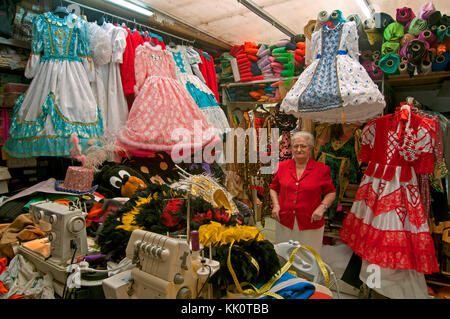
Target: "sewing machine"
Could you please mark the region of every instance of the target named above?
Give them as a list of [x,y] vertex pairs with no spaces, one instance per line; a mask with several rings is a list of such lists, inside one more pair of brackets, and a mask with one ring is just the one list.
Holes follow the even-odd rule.
[[[212,298],[211,286],[207,282],[208,277],[212,276],[220,267],[219,263],[211,259],[200,257],[199,251],[192,251],[186,239],[174,238],[142,230],[134,230],[131,236],[126,249],[126,257],[132,260],[135,267],[130,270],[120,273],[104,280],[102,285],[106,299],[179,299]],[[207,289],[202,289],[203,285]]]
[[45,231],[48,226],[50,232],[48,237],[50,244],[50,256],[46,258],[40,254],[29,249],[23,246],[19,246],[18,252],[35,265],[36,269],[44,273],[51,273],[54,280],[54,288],[56,293],[61,296],[67,274],[66,269],[70,263],[75,251],[75,257],[86,255],[88,253],[85,217],[86,214],[74,204],[68,206],[52,202],[47,200],[30,204],[29,211],[35,223],[40,225]]

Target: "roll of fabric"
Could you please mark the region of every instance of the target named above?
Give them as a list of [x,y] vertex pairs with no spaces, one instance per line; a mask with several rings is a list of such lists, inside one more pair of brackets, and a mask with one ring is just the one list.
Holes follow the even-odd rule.
[[432,71],[434,72],[443,71],[446,69],[449,59],[449,55],[446,51],[445,53],[441,55],[437,55],[435,59],[432,63]]
[[384,43],[383,43],[381,51],[381,56],[384,56],[389,53],[399,53],[400,48],[400,44],[399,42],[395,42],[389,41]]
[[262,74],[262,73],[257,64],[256,63],[252,63],[251,68],[251,72],[254,76],[258,76]]
[[394,53],[390,53],[381,58],[378,64],[379,68],[385,73],[388,74],[394,74],[398,71],[398,67],[401,61],[401,59],[399,55]]
[[384,39],[387,41],[396,42],[400,42],[401,39],[404,35],[404,25],[403,25],[398,22],[393,22],[386,27],[383,32]]
[[286,53],[286,49],[283,45],[283,47],[275,48],[277,49],[272,50],[272,55],[275,56],[278,54]]
[[377,50],[376,50],[374,51],[373,51],[372,55],[372,59],[373,61],[378,60],[381,58],[381,52]]
[[436,46],[436,53],[437,55],[441,55],[446,52],[448,51],[446,46],[444,44],[440,44]]
[[427,22],[425,20],[415,17],[411,22],[408,31],[408,33],[415,35],[413,36],[418,36],[422,31],[426,30],[427,26]]
[[372,50],[368,49],[370,50],[366,50],[361,53],[361,57],[363,61],[371,61],[372,59]]
[[437,28],[436,35],[437,33],[437,43],[442,43],[446,34],[447,28],[448,27],[442,24]]
[[371,79],[375,81],[377,80],[381,80],[383,76],[383,72],[380,68],[379,66],[372,62],[373,64],[371,67],[370,71],[368,71],[368,73]]
[[447,27],[450,26],[450,16],[446,14],[444,14],[440,19],[440,24],[446,25]]
[[437,26],[441,24],[441,18],[442,16],[440,11],[433,11],[435,12],[431,13],[427,19],[427,28],[431,29],[433,26]]
[[291,42],[289,42],[285,45],[287,51],[288,50],[296,50],[297,48],[296,44]]
[[353,14],[349,15],[346,19],[348,21],[355,21],[355,22],[357,26],[357,27],[361,25],[362,23],[362,21],[359,15],[357,14]]
[[397,8],[396,11],[396,21],[400,23],[405,26],[409,26],[409,23],[416,17],[412,9],[408,7],[404,7],[402,8]]
[[343,16],[342,12],[339,10],[333,10],[330,15],[330,21],[334,24],[332,25],[336,25],[340,23],[345,22],[345,18]]
[[390,15],[384,12],[378,12],[373,14],[373,17],[375,21],[375,28],[376,28],[382,31],[390,24],[395,21]]
[[408,73],[408,66],[407,62],[402,62],[404,61],[400,62],[399,66],[398,67],[399,74],[403,75]]
[[417,66],[421,65],[423,59],[429,48],[429,44],[425,41],[422,41],[418,39],[417,39],[410,41],[406,46],[405,55],[404,55],[408,60],[409,64],[411,64],[415,66]]
[[400,41],[401,48],[402,47],[404,47],[407,43],[416,38],[417,37],[409,33],[408,33],[404,34],[404,35]]
[[426,2],[428,3],[424,3],[419,10],[418,17],[424,20],[428,19],[431,14],[435,11],[436,11],[434,6],[432,2]]
[[429,30],[428,29],[423,31],[419,34],[418,39],[421,40],[428,42],[430,46],[434,44],[436,42],[437,38],[435,34]]
[[330,15],[327,11],[323,10],[324,11],[320,11],[317,17],[317,21],[323,24],[324,23],[330,19]]
[[429,61],[427,61],[423,60],[420,66],[420,73],[425,74],[427,74],[431,72],[432,70],[432,63]]
[[276,46],[279,48],[285,47],[288,42],[289,44],[290,40],[286,39],[281,39],[283,40],[280,40],[276,42]]
[[305,25],[304,29],[304,33],[305,37],[309,40],[311,40],[311,37],[314,31],[315,31],[315,27],[317,20],[309,20],[307,24]]
[[368,19],[364,21],[364,30],[367,36],[368,43],[372,46],[376,44],[376,43],[380,43],[380,46],[383,38],[383,34],[375,27],[375,20],[373,19]]

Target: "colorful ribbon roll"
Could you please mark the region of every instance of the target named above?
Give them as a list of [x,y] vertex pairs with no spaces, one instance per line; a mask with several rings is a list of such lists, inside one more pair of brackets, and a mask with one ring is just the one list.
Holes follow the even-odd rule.
[[394,53],[390,53],[381,58],[381,59],[378,64],[379,67],[384,73],[389,74],[393,74],[397,72],[401,59],[399,55]]
[[418,36],[422,31],[426,30],[427,26],[427,22],[425,20],[415,17],[411,22],[408,31],[408,33],[415,35],[413,36]]
[[377,28],[373,27],[374,23],[371,23],[375,20],[371,19],[367,19],[364,24],[364,32],[366,33],[368,42],[372,46],[379,42],[380,42],[381,45],[382,38],[383,40],[383,35]]
[[432,63],[429,61],[427,61],[423,60],[420,66],[420,73],[425,74],[427,74],[431,72],[432,70]]
[[432,2],[426,2],[428,3],[424,3],[419,10],[418,17],[425,20],[429,18],[429,17],[435,10],[435,8]]
[[383,44],[381,50],[381,55],[384,56],[389,53],[398,53],[400,49],[400,44],[399,42],[395,42],[389,41],[384,43]]
[[315,27],[317,20],[309,20],[307,24],[305,25],[304,29],[304,33],[305,37],[309,40],[311,40],[311,37],[314,31],[315,31]]
[[404,47],[407,43],[416,38],[415,36],[409,33],[408,33],[404,34],[404,35],[400,41],[401,48],[402,47]]
[[396,21],[400,23],[405,26],[409,25],[409,24],[415,17],[415,15],[411,8],[407,7],[402,7],[404,8],[397,8],[396,11]]
[[437,39],[436,35],[428,29],[423,31],[419,34],[418,39],[420,40],[428,42],[431,46]]
[[407,62],[403,62],[403,61],[399,63],[398,69],[399,73],[403,75],[403,74],[407,74],[408,70],[408,66]]
[[375,81],[376,80],[381,80],[383,76],[383,72],[378,65],[377,65],[373,62],[371,62],[371,64],[369,68],[368,73],[371,79]]
[[374,51],[373,51],[372,55],[372,59],[373,61],[378,60],[381,58],[381,52],[377,50],[376,50]]
[[332,21],[333,25],[336,25],[342,22],[345,22],[345,20],[341,11],[339,10],[333,10],[330,15],[330,21]]
[[383,30],[390,24],[395,21],[390,15],[384,12],[378,12],[373,14],[373,17],[375,21],[375,27],[378,29]]
[[436,34],[437,32],[437,43],[442,43],[446,34],[447,28],[447,26],[441,24],[437,29]]
[[327,11],[323,10],[325,11],[320,11],[317,17],[317,21],[323,24],[324,23],[330,19],[330,16]]
[[434,72],[439,71],[443,71],[446,69],[449,59],[449,55],[446,51],[445,53],[441,55],[437,55],[435,59],[432,64],[432,71]]
[[427,19],[427,27],[430,29],[434,26],[440,25],[441,23],[441,19],[442,15],[440,11],[433,11],[435,12],[431,13]]
[[397,22],[393,22],[386,27],[383,32],[384,39],[387,41],[395,42],[399,42],[404,35],[404,26],[401,24]]
[[409,63],[413,65],[418,66],[420,65],[423,59],[429,48],[429,44],[425,41],[421,41],[421,40],[416,39],[411,41],[406,45],[405,53],[404,56],[407,58]]

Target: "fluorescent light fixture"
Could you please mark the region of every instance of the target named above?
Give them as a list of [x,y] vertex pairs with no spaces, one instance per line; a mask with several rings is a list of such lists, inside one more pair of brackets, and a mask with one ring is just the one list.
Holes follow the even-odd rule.
[[367,1],[365,0],[357,0],[357,2],[362,11],[366,18],[372,18],[372,10],[369,5]]
[[149,17],[153,16],[154,12],[143,7],[137,5],[126,0],[105,0],[103,1],[109,2],[122,7],[129,10],[136,12],[145,16]]

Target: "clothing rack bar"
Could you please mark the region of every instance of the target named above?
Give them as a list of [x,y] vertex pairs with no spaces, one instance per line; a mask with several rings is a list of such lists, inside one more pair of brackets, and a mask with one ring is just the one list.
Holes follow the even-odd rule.
[[108,12],[91,7],[71,0],[62,0],[65,2],[78,5],[83,8],[101,13],[102,13],[120,20],[128,22],[132,24],[141,26],[148,29],[155,31],[157,33],[162,33],[170,37],[178,39],[192,44],[195,43],[195,40],[189,40],[169,33],[150,26],[131,20],[112,14]]

